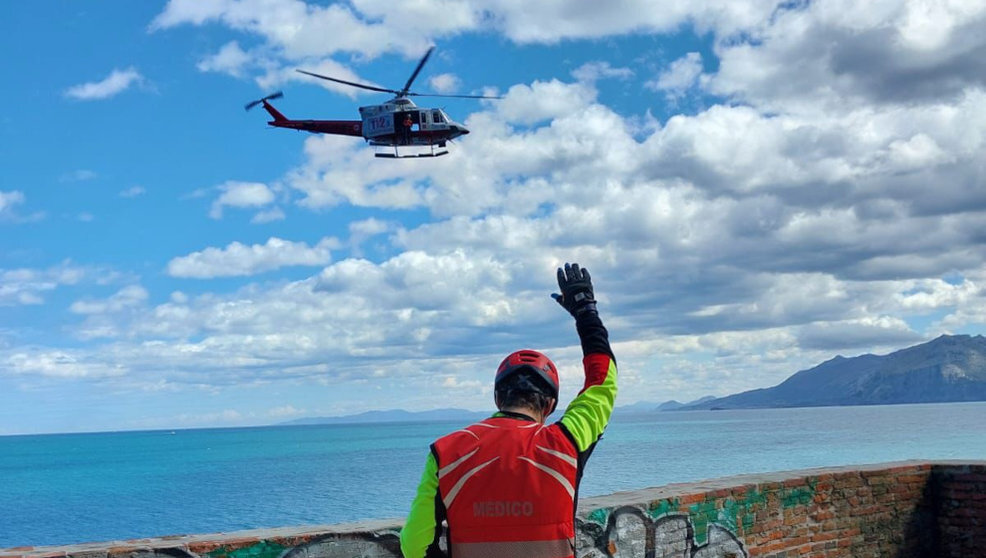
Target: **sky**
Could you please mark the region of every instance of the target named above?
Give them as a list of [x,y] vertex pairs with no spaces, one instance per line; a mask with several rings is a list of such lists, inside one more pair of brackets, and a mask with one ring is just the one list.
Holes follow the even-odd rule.
[[[694,399],[775,385],[792,374],[839,355],[883,354],[946,334],[981,334],[986,328],[986,33],[986,3],[976,0],[794,0],[591,1],[439,0],[312,2],[289,0],[53,1],[3,2],[0,35],[5,77],[0,88],[0,434],[249,426],[380,409],[492,408],[491,377],[503,356],[522,347],[545,351],[561,369],[563,404],[581,388],[581,352],[571,318],[551,299],[557,266],[573,260],[589,268],[620,369],[620,404]],[[503,96],[499,101],[416,97],[419,107],[440,107],[471,130],[438,159],[380,160],[363,140],[268,128],[263,110],[243,111],[245,103],[282,90],[274,105],[289,118],[357,119],[357,107],[385,102],[389,96],[308,78],[297,69],[398,89],[430,46],[437,48],[411,89],[421,92]]]

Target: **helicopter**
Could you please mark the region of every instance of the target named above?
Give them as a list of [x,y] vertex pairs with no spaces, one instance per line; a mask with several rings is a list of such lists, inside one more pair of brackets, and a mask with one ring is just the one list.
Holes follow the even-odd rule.
[[[299,69],[298,72],[313,77],[378,92],[393,93],[395,97],[382,104],[359,107],[360,120],[289,120],[268,101],[284,97],[280,91],[246,104],[246,111],[261,104],[274,120],[268,122],[269,126],[320,133],[361,137],[372,146],[393,148],[393,152],[387,151],[377,151],[374,156],[384,158],[401,158],[434,157],[448,154],[447,142],[469,133],[465,126],[453,120],[440,108],[425,108],[416,106],[409,97],[418,96],[487,99],[502,99],[498,96],[427,94],[412,92],[410,88],[434,50],[434,45],[423,56],[402,89],[390,89],[348,81]],[[400,152],[399,147],[430,147],[430,151],[409,154]]]

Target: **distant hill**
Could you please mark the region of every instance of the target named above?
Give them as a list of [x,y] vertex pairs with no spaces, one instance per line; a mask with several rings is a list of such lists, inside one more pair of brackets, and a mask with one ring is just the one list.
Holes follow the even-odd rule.
[[468,422],[488,417],[492,412],[479,412],[462,409],[445,408],[419,412],[414,412],[403,410],[383,410],[369,411],[353,415],[326,417],[312,417],[297,419],[281,423],[283,425],[349,424],[362,423],[407,422],[458,421]]
[[697,405],[716,399],[714,396],[706,396],[696,400],[686,403],[679,403],[678,401],[672,400],[660,404],[657,408],[658,411],[669,411],[692,405]]
[[[496,410],[492,407],[486,411],[472,411],[464,409],[447,408],[416,412],[401,410],[375,410],[352,415],[325,417],[307,417],[280,423],[280,425],[312,425],[335,424],[384,423],[393,422],[440,422],[459,421],[466,423],[481,420],[490,416]],[[707,396],[688,403],[681,403],[672,400],[663,403],[641,402],[615,408],[622,414],[636,414],[672,410],[688,405],[701,403],[715,398],[711,396]],[[552,416],[553,421],[560,417],[560,413]]]
[[682,407],[681,410],[863,405],[975,401],[986,400],[986,338],[980,335],[943,335],[929,342],[880,356],[870,354],[849,358],[838,356],[815,367],[798,372],[777,386],[749,391]]
[[662,411],[676,410],[685,406],[699,404],[716,398],[713,396],[706,396],[699,399],[685,403],[682,403],[675,400],[671,400],[661,403],[649,402],[645,401],[616,407],[615,411],[621,414],[644,414]]

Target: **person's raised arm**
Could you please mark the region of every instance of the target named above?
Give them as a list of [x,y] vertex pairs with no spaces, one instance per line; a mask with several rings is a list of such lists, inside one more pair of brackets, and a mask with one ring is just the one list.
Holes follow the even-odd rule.
[[557,278],[561,293],[551,296],[574,317],[583,352],[583,365],[585,373],[585,383],[579,394],[569,405],[560,421],[570,434],[579,452],[587,452],[598,441],[609,421],[613,408],[617,391],[617,373],[616,362],[608,340],[608,333],[599,316],[590,275],[587,269],[581,268],[576,262],[558,269]]

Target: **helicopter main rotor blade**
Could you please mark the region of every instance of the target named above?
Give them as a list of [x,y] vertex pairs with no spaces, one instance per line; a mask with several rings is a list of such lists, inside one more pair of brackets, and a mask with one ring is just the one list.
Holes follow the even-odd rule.
[[435,46],[431,46],[422,58],[406,83],[404,87],[397,95],[406,96],[413,82],[416,78],[434,50]]
[[469,95],[441,94],[436,94],[418,93],[410,92],[405,95],[408,96],[435,97],[467,98],[480,99],[503,99],[502,96]]
[[388,93],[400,94],[400,92],[392,89],[388,89],[344,80],[314,73],[299,69],[295,70],[303,74],[322,79],[344,84],[369,90]]

